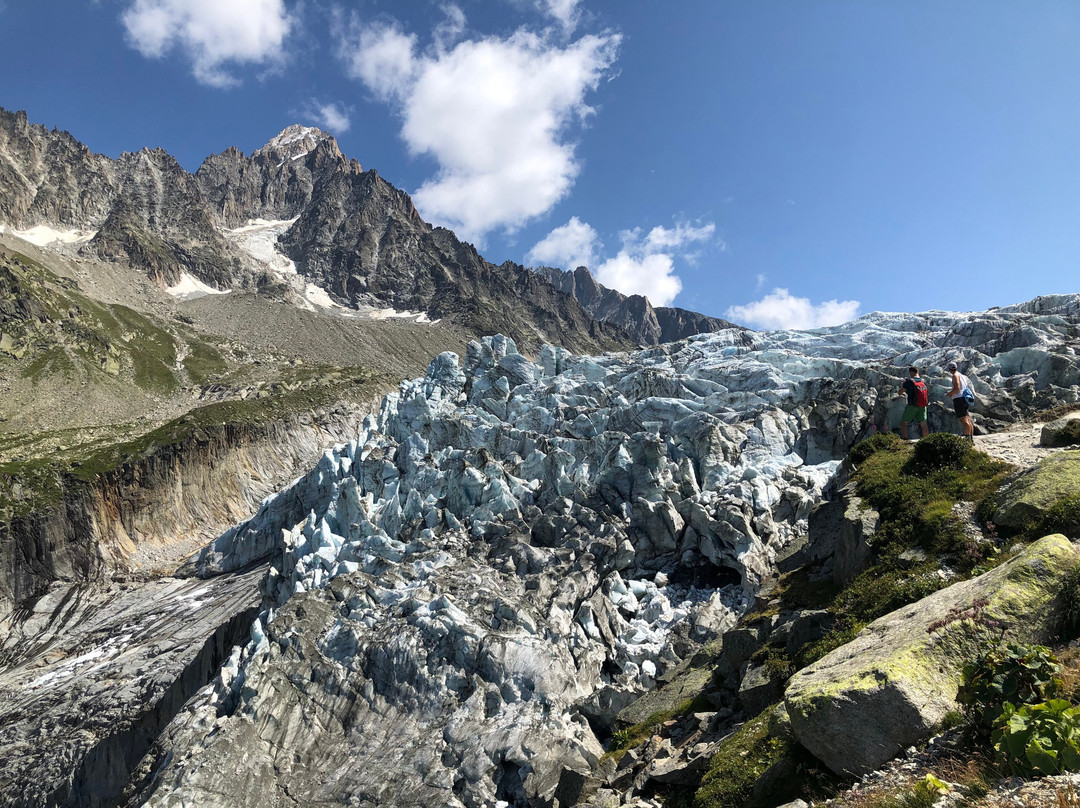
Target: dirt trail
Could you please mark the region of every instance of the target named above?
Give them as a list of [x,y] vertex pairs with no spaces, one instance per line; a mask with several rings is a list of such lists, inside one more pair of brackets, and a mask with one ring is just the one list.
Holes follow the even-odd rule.
[[1064,448],[1048,448],[1039,445],[1041,431],[1044,425],[1039,424],[1018,424],[1008,431],[986,435],[975,435],[975,447],[987,454],[1022,468],[1032,467],[1046,456],[1064,451]]

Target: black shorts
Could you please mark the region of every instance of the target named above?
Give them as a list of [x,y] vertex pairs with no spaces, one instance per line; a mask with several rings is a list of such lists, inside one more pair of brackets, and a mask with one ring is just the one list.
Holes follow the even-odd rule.
[[968,415],[969,409],[969,405],[966,399],[962,396],[958,396],[952,400],[956,416],[960,418]]

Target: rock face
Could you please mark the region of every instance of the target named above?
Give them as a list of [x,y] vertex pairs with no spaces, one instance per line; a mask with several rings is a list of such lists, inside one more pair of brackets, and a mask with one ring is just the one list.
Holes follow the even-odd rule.
[[963,664],[978,652],[978,643],[998,634],[975,626],[971,620],[957,620],[933,632],[930,625],[971,607],[976,600],[989,601],[982,614],[1003,624],[1007,641],[1046,643],[1056,632],[1059,613],[1057,599],[1063,579],[1080,561],[1080,552],[1064,536],[1052,535],[1033,544],[1016,557],[982,576],[956,584],[872,622],[853,641],[792,676],[784,695],[793,730],[802,745],[838,773],[857,776],[873,770],[913,744],[928,737],[949,710],[956,709],[955,700]]
[[546,279],[556,288],[572,296],[596,319],[619,326],[640,344],[645,345],[676,341],[699,333],[711,333],[735,327],[732,323],[676,307],[655,307],[642,295],[627,296],[598,284],[586,267],[579,267],[571,273],[550,267],[539,267],[531,270]]
[[1080,451],[1067,451],[1045,458],[1035,467],[1011,482],[1002,490],[994,516],[995,523],[1009,529],[1019,530],[1034,522],[1050,507],[1065,497],[1080,495]]
[[259,603],[257,584],[263,569],[207,582],[170,579],[140,583],[112,584],[95,590],[59,582],[37,601],[16,634],[5,638],[0,654],[3,664],[0,682],[0,806],[78,805],[83,806],[115,805],[134,770],[155,739],[191,696],[216,675],[236,644],[248,635]]
[[329,435],[349,434],[359,428],[367,408],[342,405],[257,426],[228,425],[204,431],[183,444],[160,448],[138,461],[101,475],[94,483],[64,492],[60,501],[53,506],[0,523],[0,563],[6,574],[0,578],[0,642],[5,638],[17,608],[47,593],[56,582],[82,585],[130,574],[159,574],[172,568],[177,560],[256,507],[262,498],[317,458]]

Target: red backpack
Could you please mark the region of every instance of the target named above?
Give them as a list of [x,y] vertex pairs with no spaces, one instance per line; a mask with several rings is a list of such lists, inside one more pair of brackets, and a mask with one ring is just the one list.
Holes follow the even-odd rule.
[[924,407],[928,406],[929,399],[929,395],[927,387],[924,381],[920,379],[911,379],[914,389],[914,406],[919,407]]

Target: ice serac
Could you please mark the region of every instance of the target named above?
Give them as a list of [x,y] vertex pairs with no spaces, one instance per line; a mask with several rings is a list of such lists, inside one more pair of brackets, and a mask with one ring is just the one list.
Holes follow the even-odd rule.
[[808,516],[850,445],[899,415],[896,391],[909,363],[919,364],[933,381],[935,428],[953,425],[943,405],[945,363],[962,360],[980,395],[979,424],[1001,423],[1034,407],[1077,401],[1080,298],[1066,295],[981,314],[870,315],[851,324],[817,331],[751,334],[735,328],[633,353],[586,357],[545,345],[535,362],[519,354],[513,341],[496,335],[470,344],[463,361],[450,352],[436,357],[424,378],[402,384],[354,439],[327,452],[314,469],[189,561],[188,572],[210,577],[265,559],[270,565],[263,608],[247,643],[167,730],[140,771],[129,805],[432,805],[553,804],[558,784],[589,772],[603,755],[599,739],[628,704],[654,689],[665,674],[732,626],[781,555],[805,538]]

